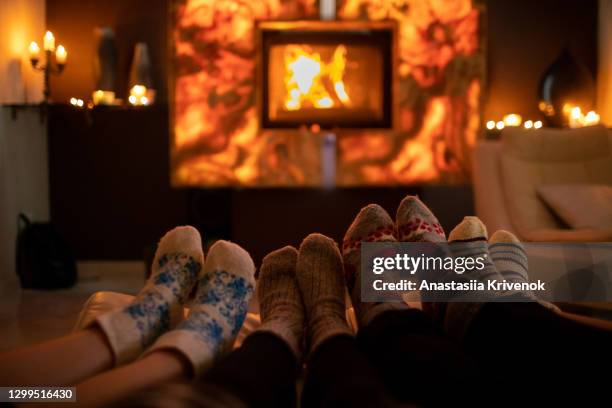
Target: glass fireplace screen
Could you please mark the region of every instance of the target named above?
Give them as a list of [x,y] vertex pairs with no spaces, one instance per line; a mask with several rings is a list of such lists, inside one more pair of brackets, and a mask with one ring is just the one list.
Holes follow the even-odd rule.
[[393,25],[389,23],[300,21],[302,22],[266,22],[259,25],[261,45],[260,88],[262,93],[260,103],[261,124],[263,128],[291,128],[314,124],[324,127],[361,128],[391,128],[393,120],[392,110],[393,80]]

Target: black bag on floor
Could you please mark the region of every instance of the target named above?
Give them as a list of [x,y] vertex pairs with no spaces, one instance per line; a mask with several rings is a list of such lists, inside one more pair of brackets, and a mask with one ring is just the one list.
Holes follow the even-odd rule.
[[17,251],[16,268],[22,288],[51,289],[67,288],[74,285],[77,278],[76,263],[69,247],[50,223],[33,223],[24,214],[20,214],[20,228],[17,240]]

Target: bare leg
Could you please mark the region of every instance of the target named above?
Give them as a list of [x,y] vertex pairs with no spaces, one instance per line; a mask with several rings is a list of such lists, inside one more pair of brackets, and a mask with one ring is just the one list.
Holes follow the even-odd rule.
[[98,373],[111,368],[113,363],[112,351],[103,334],[98,328],[92,328],[74,333],[60,338],[36,345],[24,347],[9,351],[0,355],[0,386],[24,386],[28,385],[43,386],[53,386],[72,385]]
[[77,386],[76,394],[78,404],[85,406],[104,406],[113,401],[143,389],[166,382],[191,377],[191,368],[186,359],[176,352],[164,350],[160,350],[147,355],[143,358],[132,363],[103,373],[87,380]]

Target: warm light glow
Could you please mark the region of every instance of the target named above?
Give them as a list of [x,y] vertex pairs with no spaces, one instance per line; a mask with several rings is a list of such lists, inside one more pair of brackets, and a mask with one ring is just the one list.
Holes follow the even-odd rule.
[[45,51],[54,51],[55,49],[55,38],[52,32],[48,31],[45,33],[44,40],[44,47]]
[[489,120],[488,122],[487,120],[486,127],[487,129],[492,130],[494,129],[496,124],[495,121],[491,120]]
[[57,64],[64,65],[66,62],[67,58],[67,54],[68,54],[63,45],[59,45],[57,48],[56,53],[56,60]]
[[40,48],[36,42],[32,41],[29,46],[28,48],[29,54],[30,59],[38,59],[40,54]]
[[539,121],[535,121],[533,126],[535,129],[539,129],[541,128],[543,124],[542,125],[542,121],[538,120]]
[[528,120],[524,122],[524,128],[529,129],[533,128],[534,124],[532,120]]
[[516,114],[509,114],[504,116],[503,121],[506,127],[507,126],[520,126],[522,122],[522,118],[520,115]]
[[600,115],[598,114],[594,111],[590,111],[584,116],[585,125],[588,126],[594,125],[599,123],[600,119]]
[[600,120],[600,116],[594,111],[590,111],[584,114],[579,106],[574,106],[570,104],[564,104],[563,109],[564,114],[568,117],[568,124],[570,128],[578,128],[588,126],[592,126],[598,124]]
[[555,114],[555,110],[553,106],[550,104],[544,101],[540,101],[538,105],[539,109],[543,113],[547,116],[552,116]]
[[342,105],[349,105],[351,101],[344,83],[343,78],[346,66],[347,47],[343,45],[337,45],[330,63],[323,62],[319,53],[311,51],[308,46],[294,45],[288,45],[285,49],[285,54],[284,58],[286,67],[285,86],[287,93],[284,105],[286,110],[293,111],[301,109],[303,105],[320,109],[325,109],[333,107],[337,104],[330,91],[325,86],[325,82],[328,78],[332,82],[334,95]]
[[80,107],[79,108],[84,106],[84,102],[83,100],[78,98],[73,97],[71,98],[70,99],[70,104],[76,107]]
[[147,105],[151,102],[147,96],[147,88],[143,85],[138,84],[133,86],[130,90],[130,95],[128,98],[129,104],[136,106]]
[[115,93],[112,91],[97,90],[93,92],[92,96],[92,100],[94,105],[111,105],[114,103],[115,97]]
[[498,130],[502,130],[505,126],[504,122],[503,121],[499,121],[496,123],[496,127]]

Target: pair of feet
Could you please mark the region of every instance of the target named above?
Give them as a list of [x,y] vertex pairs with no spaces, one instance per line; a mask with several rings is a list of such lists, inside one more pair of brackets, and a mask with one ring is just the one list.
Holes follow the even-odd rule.
[[[415,196],[406,196],[397,209],[395,223],[383,208],[375,204],[370,204],[362,209],[349,228],[343,241],[343,255],[347,286],[360,325],[366,324],[383,311],[390,309],[408,307],[402,303],[364,303],[360,301],[361,293],[360,250],[361,242],[448,242],[445,233],[438,220],[428,207]],[[493,280],[515,282],[525,282],[529,281],[527,256],[522,245],[515,235],[499,229],[489,239],[485,225],[476,217],[467,216],[449,233],[448,243],[465,242],[460,246],[465,256],[484,256],[488,260],[483,271],[468,277],[482,281]],[[454,303],[449,306],[445,304],[423,304],[425,311],[455,337],[462,337],[469,324],[481,305],[466,303]],[[532,293],[520,293],[521,297],[536,300]],[[511,293],[499,293],[500,298]],[[548,304],[544,306],[554,307]]]
[[298,251],[290,245],[268,254],[263,260],[258,281],[258,294],[262,324],[257,330],[275,333],[285,341],[299,359],[305,349],[310,354],[325,340],[336,335],[352,335],[352,331],[346,322],[345,291],[342,258],[336,243],[331,239],[323,235],[314,233],[303,240]]
[[398,241],[396,237],[403,241],[422,242],[441,242],[447,240],[443,229],[434,215],[417,197],[407,196],[401,203],[398,209],[395,223],[383,208],[373,203],[364,207],[355,218],[344,237],[341,253],[333,240],[319,234],[311,234],[302,243],[299,250],[288,246],[268,254],[263,260],[258,283],[258,293],[262,323],[260,330],[274,332],[286,341],[296,354],[300,356],[305,337],[306,350],[310,353],[327,338],[340,334],[353,334],[346,320],[345,294],[348,287],[358,324],[362,327],[383,311],[409,307],[399,303],[361,303],[360,278],[360,250],[362,242]]
[[[167,233],[158,244],[150,278],[131,304],[124,308],[98,316],[95,323],[104,332],[113,352],[117,365],[129,362],[143,354],[162,349],[171,349],[183,355],[192,367],[194,374],[198,374],[207,368],[222,351],[231,347],[245,319],[249,301],[255,289],[254,275],[255,267],[249,254],[235,243],[219,240],[211,247],[205,261],[200,235],[194,227],[185,226],[175,228]],[[190,313],[183,320],[183,308],[195,288],[195,295],[190,304]]]

